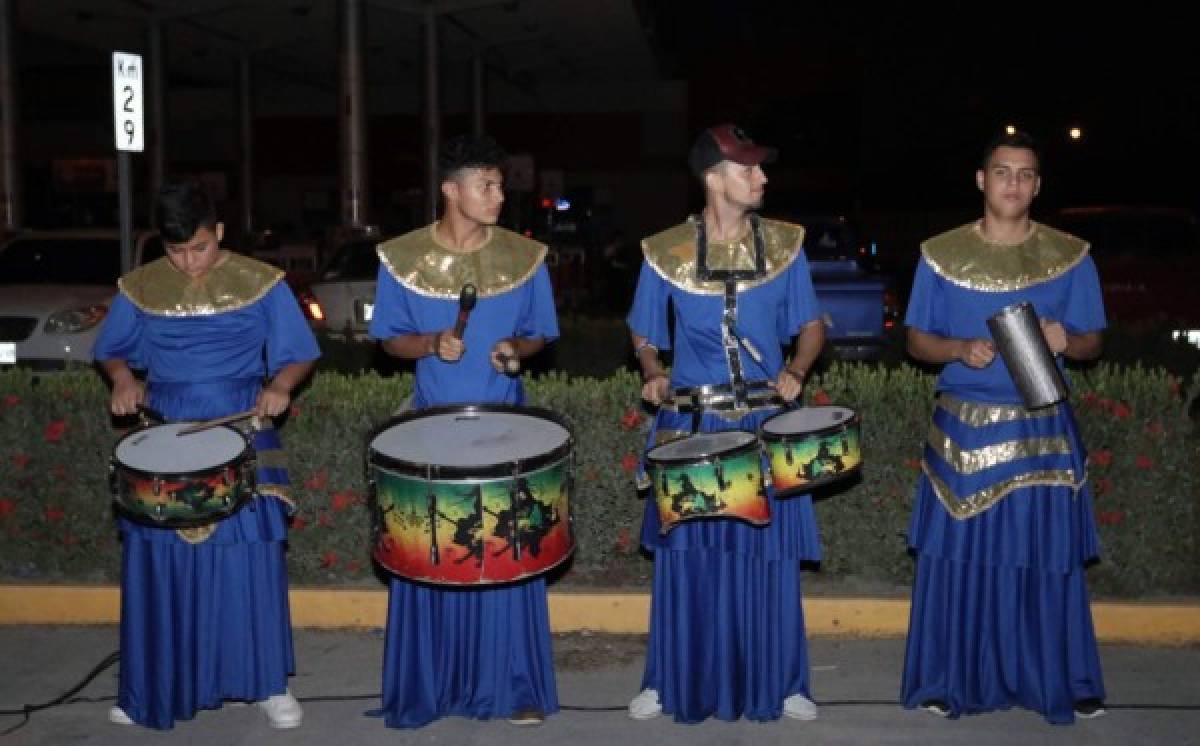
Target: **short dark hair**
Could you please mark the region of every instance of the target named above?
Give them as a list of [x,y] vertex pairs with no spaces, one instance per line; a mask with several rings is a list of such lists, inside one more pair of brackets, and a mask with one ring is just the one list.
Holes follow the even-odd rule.
[[1032,152],[1034,156],[1040,172],[1042,159],[1040,150],[1034,138],[1026,132],[1018,130],[1011,133],[1003,131],[988,141],[983,150],[979,168],[986,169],[991,158],[997,149],[1004,147],[1009,147],[1028,150]]
[[164,241],[168,243],[179,243],[189,240],[201,228],[215,229],[218,221],[215,206],[208,192],[200,182],[192,180],[178,180],[165,183],[158,192],[155,208],[155,223]]
[[460,135],[445,141],[439,152],[438,163],[440,183],[451,180],[464,168],[490,168],[503,169],[508,154],[492,137],[485,135]]

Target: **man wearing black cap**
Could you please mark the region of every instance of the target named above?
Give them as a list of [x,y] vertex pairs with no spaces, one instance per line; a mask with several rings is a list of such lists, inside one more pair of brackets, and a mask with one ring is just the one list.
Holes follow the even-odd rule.
[[[727,124],[705,130],[694,143],[688,163],[706,191],[703,213],[643,241],[644,261],[628,322],[644,381],[642,397],[660,408],[647,443],[651,446],[696,432],[753,431],[783,404],[796,399],[825,339],[802,245],[803,227],[757,217],[767,180],[761,165],[774,159],[776,151],[756,144],[738,127]],[[681,722],[698,722],[706,718],[772,720],[783,715],[809,721],[818,714],[809,692],[807,651],[800,594],[800,564],[821,556],[810,496],[777,500],[770,488],[764,489],[772,520],[761,526],[722,517],[676,523],[664,536],[657,500],[647,500],[640,543],[655,556],[650,632],[643,686],[628,708],[633,719],[649,719],[665,711]],[[657,354],[674,341],[674,363],[668,375]],[[789,361],[782,353],[793,335],[797,338]],[[673,307],[673,329],[668,329],[669,306]]]

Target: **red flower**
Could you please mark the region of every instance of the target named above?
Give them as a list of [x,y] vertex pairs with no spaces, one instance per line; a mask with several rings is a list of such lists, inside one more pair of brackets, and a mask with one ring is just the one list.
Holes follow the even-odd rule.
[[317,523],[323,527],[331,527],[333,522],[327,511],[322,510],[317,514]]
[[49,423],[46,427],[44,433],[44,438],[47,442],[54,443],[59,442],[65,433],[66,427],[65,421],[61,420],[56,420]]
[[1163,424],[1158,420],[1147,425],[1145,429],[1147,433],[1152,436],[1161,436],[1165,431]]
[[357,494],[351,490],[345,490],[335,493],[331,498],[331,507],[336,511],[343,511],[359,502]]
[[321,470],[304,482],[305,488],[311,490],[323,490],[328,484],[329,478],[326,470]]
[[14,500],[7,499],[0,499],[0,520],[10,515],[15,511],[16,507]]
[[1149,457],[1143,454],[1139,454],[1135,460],[1135,464],[1137,468],[1145,470],[1152,470],[1154,467],[1154,461]]
[[297,406],[293,405],[289,409],[289,417],[292,419],[298,418],[300,414],[300,410]]
[[55,478],[60,481],[66,480],[68,476],[67,468],[62,464],[57,464],[54,468],[53,473]]
[[321,563],[321,567],[331,569],[337,566],[340,560],[340,559],[337,553],[333,551],[328,551],[322,556]]
[[21,453],[14,453],[11,460],[14,466],[18,469],[22,469],[30,462],[30,458],[27,454]]
[[44,511],[44,517],[47,522],[57,522],[65,518],[65,511],[59,508],[51,507],[47,507]]
[[1169,375],[1168,378],[1168,387],[1172,394],[1178,394],[1180,390],[1180,379],[1173,375]]
[[631,550],[631,541],[629,533],[627,529],[622,529],[619,533],[615,542],[614,543],[615,548],[620,552],[627,553]]
[[826,406],[830,404],[831,400],[827,393],[819,389],[814,392],[811,398],[811,404],[815,406]]
[[631,430],[639,426],[643,419],[642,414],[634,408],[628,408],[625,412],[621,419],[621,426],[626,430]]
[[5,396],[5,404],[10,407],[16,406],[21,403],[21,399],[18,395],[10,394]]
[[65,400],[69,400],[73,399],[73,390],[69,389],[65,389],[61,394],[61,398]]
[[1118,525],[1124,522],[1126,516],[1124,511],[1114,510],[1112,511],[1100,511],[1097,515],[1097,522],[1103,525]]
[[363,567],[362,563],[358,560],[350,560],[345,563],[345,568],[347,572],[354,573],[358,573]]
[[629,452],[623,456],[620,462],[621,469],[627,473],[631,473],[637,469],[639,460],[635,453]]
[[1125,419],[1131,416],[1132,410],[1129,406],[1122,402],[1116,402],[1111,409],[1112,415],[1118,419]]
[[77,545],[79,542],[79,538],[69,533],[65,533],[61,539],[61,543],[65,546],[69,547]]
[[1100,450],[1090,454],[1090,461],[1099,467],[1106,468],[1111,465],[1113,456],[1110,450]]
[[1107,477],[1099,477],[1093,480],[1093,489],[1096,494],[1099,495],[1109,492],[1112,488],[1112,481]]
[[300,514],[293,515],[291,529],[297,531],[302,531],[307,527],[308,521]]
[[904,461],[904,466],[911,469],[916,470],[920,469],[920,460],[913,458],[906,458]]
[[1088,391],[1082,395],[1082,402],[1085,407],[1093,407],[1097,404],[1098,398],[1094,392]]

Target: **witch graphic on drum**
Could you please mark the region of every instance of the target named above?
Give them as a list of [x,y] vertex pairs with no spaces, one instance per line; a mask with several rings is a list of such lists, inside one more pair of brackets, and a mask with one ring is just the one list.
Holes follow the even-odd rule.
[[573,439],[565,421],[547,410],[499,405],[472,405],[431,408],[395,417],[370,436],[367,462],[376,506],[375,558],[384,568],[407,579],[442,585],[479,585],[511,582],[546,572],[566,560],[576,547],[569,508],[573,466]]

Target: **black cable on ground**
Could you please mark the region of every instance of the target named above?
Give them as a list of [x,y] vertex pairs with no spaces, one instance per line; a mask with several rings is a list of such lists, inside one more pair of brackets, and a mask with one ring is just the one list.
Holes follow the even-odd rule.
[[[22,716],[21,722],[1,732],[0,737],[10,735],[26,725],[30,720],[32,713],[65,704],[109,702],[115,700],[115,696],[91,697],[78,697],[74,696],[105,670],[117,662],[120,656],[119,651],[114,651],[97,664],[79,683],[58,697],[45,703],[23,705],[20,709],[0,710],[0,716]],[[1200,711],[1200,704],[1186,704],[1174,705],[1168,704],[1134,703],[1122,704],[1104,703],[1107,711],[1121,710],[1189,712]],[[897,700],[885,699],[842,699],[816,702],[821,707],[839,707],[876,706],[899,707]],[[347,695],[319,695],[296,698],[301,702],[332,702],[374,700],[381,698],[381,693]],[[588,712],[620,712],[628,710],[626,705],[607,706],[571,705],[560,705],[561,711]]]
[[21,715],[23,719],[19,724],[0,732],[0,737],[6,736],[18,730],[28,723],[32,713],[62,704],[84,688],[98,675],[118,661],[120,656],[119,651],[115,651],[107,656],[98,664],[75,686],[55,699],[45,703],[24,705],[18,710],[0,710],[0,715]]

